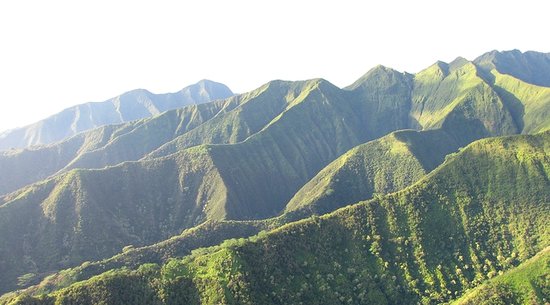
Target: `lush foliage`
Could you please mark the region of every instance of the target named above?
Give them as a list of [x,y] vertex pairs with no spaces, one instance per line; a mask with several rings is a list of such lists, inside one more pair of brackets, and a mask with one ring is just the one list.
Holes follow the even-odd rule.
[[[130,302],[172,302],[161,297],[183,292],[190,304],[373,304],[433,304],[451,300],[470,288],[511,268],[550,245],[550,233],[547,224],[550,220],[550,186],[547,179],[550,174],[550,132],[533,136],[519,136],[478,141],[451,158],[427,177],[403,191],[351,206],[322,217],[316,216],[289,224],[247,240],[229,240],[216,247],[195,252],[188,257],[167,261],[156,274],[157,267],[145,265],[134,271],[123,269],[102,275],[51,294],[45,300],[55,299],[62,304],[73,304],[68,301],[84,304],[91,298],[97,302],[108,300],[109,304],[128,304],[126,290],[112,283],[124,283],[138,287],[140,299]],[[490,286],[488,299],[496,293],[506,299],[516,296],[506,287]],[[151,270],[145,278],[137,278],[143,269]],[[168,288],[174,281],[185,290]]]
[[[42,282],[32,293],[49,292],[109,270],[127,266],[124,276],[136,276],[132,270],[144,263],[165,264],[169,258],[187,255],[196,248],[218,244],[228,238],[246,237],[316,213],[324,213],[374,196],[372,201],[319,220],[320,226],[310,226],[312,219],[285,228],[308,227],[297,240],[282,238],[281,244],[271,244],[285,229],[272,233],[264,239],[286,259],[279,262],[260,250],[256,241],[227,245],[219,254],[243,272],[242,277],[252,276],[258,263],[276,273],[297,270],[302,255],[312,251],[322,256],[306,263],[323,277],[336,272],[325,259],[356,270],[368,270],[376,279],[363,275],[340,277],[329,290],[361,302],[348,281],[364,281],[377,296],[362,297],[394,303],[400,298],[430,302],[448,300],[474,284],[533,255],[547,243],[548,166],[546,136],[481,141],[449,159],[428,178],[421,178],[444,161],[446,155],[482,137],[538,132],[550,129],[550,96],[548,89],[531,81],[538,70],[531,63],[538,57],[528,54],[530,74],[521,73],[521,66],[507,69],[502,58],[488,55],[473,62],[460,58],[448,64],[439,62],[414,76],[378,66],[343,90],[321,79],[299,82],[273,81],[256,90],[221,101],[169,111],[152,118],[88,131],[54,145],[29,150],[5,152],[0,157],[0,193],[15,191],[0,198],[0,288],[2,292]],[[215,286],[216,277],[230,279],[225,270],[195,274],[194,261],[209,260],[210,251],[189,258],[185,286],[192,282],[200,296],[212,285],[224,291],[225,302],[232,303],[235,298],[278,302],[278,298],[264,296],[261,275],[240,281],[238,287],[226,294],[227,281]],[[273,280],[281,285],[279,294],[299,302],[299,296],[309,295],[334,301],[333,296],[306,287],[298,291],[282,277]],[[161,288],[153,283],[157,275],[142,279],[157,297]],[[342,239],[352,247],[333,249],[323,240],[338,245]],[[358,236],[349,226],[375,232]],[[385,198],[383,194],[400,190],[418,182],[406,191]],[[311,280],[307,277],[294,280],[300,285]],[[220,298],[220,291],[206,293]],[[422,131],[397,131],[408,128]],[[244,249],[252,251],[243,257]]]
[[399,131],[379,139],[358,146],[344,154],[327,166],[297,192],[287,205],[285,212],[289,212],[308,215],[313,214],[323,214],[344,206],[379,195],[387,194],[403,189],[417,181],[444,161],[446,155],[458,150],[458,144],[443,130],[416,131]]
[[515,304],[547,304],[550,299],[550,248],[547,248],[526,262],[517,267],[494,278],[471,291],[452,304],[454,305],[478,305],[500,304],[504,305]]

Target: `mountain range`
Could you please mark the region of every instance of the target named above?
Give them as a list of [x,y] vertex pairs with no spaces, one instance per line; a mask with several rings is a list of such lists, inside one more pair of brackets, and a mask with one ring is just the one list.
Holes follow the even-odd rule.
[[143,89],[136,89],[102,102],[91,102],[68,108],[43,120],[24,127],[0,132],[0,150],[7,150],[54,143],[81,132],[102,126],[123,123],[156,115],[165,111],[183,107],[189,105],[199,104],[229,97],[233,95],[230,89],[222,84],[207,80],[202,80],[175,93],[155,94]]
[[378,65],[345,89],[321,79],[294,82],[277,80],[244,94],[167,111],[158,115],[116,125],[106,125],[73,135],[53,144],[0,152],[0,247],[0,292],[25,289],[2,296],[0,304],[343,304],[433,304],[452,301],[470,304],[487,299],[542,302],[550,297],[547,271],[531,278],[529,287],[520,286],[529,278],[524,266],[548,261],[550,210],[550,54],[514,51],[490,52],[470,61],[459,57],[450,63],[438,62],[416,74],[403,73]]

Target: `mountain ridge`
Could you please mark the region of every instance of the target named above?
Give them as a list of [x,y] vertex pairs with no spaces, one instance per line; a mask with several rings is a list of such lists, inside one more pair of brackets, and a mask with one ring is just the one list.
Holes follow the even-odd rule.
[[206,103],[214,100],[226,98],[234,94],[226,85],[208,80],[201,80],[195,84],[186,87],[176,93],[154,94],[144,89],[138,89],[132,90],[102,102],[91,102],[69,107],[56,114],[35,123],[22,127],[0,132],[0,150],[4,150],[16,148],[23,148],[31,146],[49,144],[59,141],[83,131],[106,125],[126,122],[151,116],[169,110],[182,107],[186,105]]
[[[127,285],[139,284],[139,278],[168,285],[177,279],[189,283],[183,295],[189,298],[196,294],[196,299],[186,299],[192,304],[253,304],[305,303],[332,304],[336,302],[390,304],[440,303],[460,296],[466,289],[522,262],[547,247],[550,241],[547,226],[550,194],[548,189],[550,132],[533,135],[520,135],[479,140],[469,145],[425,177],[402,191],[342,208],[329,214],[296,221],[250,239],[228,241],[219,246],[201,250],[183,258],[169,260],[161,266],[145,265],[134,270],[118,269],[58,291],[48,296],[63,304],[67,302],[82,302],[96,289],[107,289],[108,294],[96,294],[91,299],[100,300],[124,298],[124,293],[117,285],[103,285],[116,278],[129,280]],[[156,304],[172,304],[169,299],[150,301]],[[520,180],[510,179],[510,173],[520,173]],[[166,287],[164,291],[183,288],[177,285]],[[144,274],[145,266],[153,269]],[[449,218],[440,218],[441,213]],[[361,282],[361,287],[354,289]]]
[[[84,260],[99,260],[115,254],[125,245],[141,246],[160,242],[189,228],[210,221],[229,222],[233,220],[248,222],[241,230],[251,232],[262,226],[263,219],[282,215],[293,197],[325,170],[329,170],[333,161],[352,153],[342,163],[347,166],[357,159],[364,171],[348,171],[344,175],[380,187],[345,195],[346,186],[332,188],[335,195],[319,213],[330,212],[336,208],[373,197],[380,200],[382,193],[395,191],[414,183],[444,161],[444,156],[480,138],[548,130],[550,126],[544,111],[550,104],[545,88],[530,85],[510,75],[502,76],[493,70],[485,71],[476,64],[460,59],[450,64],[438,63],[415,76],[382,67],[375,67],[348,88],[341,89],[321,79],[299,82],[273,81],[253,91],[216,102],[186,107],[150,118],[86,132],[63,142],[66,148],[52,144],[50,157],[63,159],[55,162],[60,166],[43,175],[49,179],[27,177],[23,188],[11,187],[14,192],[0,197],[0,223],[12,236],[2,239],[5,260],[0,262],[4,277],[0,287],[12,287],[20,277],[30,273],[43,275],[48,272],[78,265]],[[6,187],[22,164],[32,164],[29,160],[13,161],[23,157],[18,151],[0,155],[0,185]],[[385,152],[407,153],[416,173],[402,182],[389,174],[400,166],[399,159],[382,159]],[[373,148],[389,134],[391,144],[370,150],[360,146],[367,142]],[[424,137],[436,136],[442,148],[429,145]],[[423,129],[418,131],[392,132],[406,128]],[[381,175],[382,179],[369,180],[372,173]],[[54,248],[36,241],[45,238]],[[68,151],[63,158],[56,154],[61,150]],[[139,227],[138,221],[148,224]],[[2,160],[10,155],[13,160]]]

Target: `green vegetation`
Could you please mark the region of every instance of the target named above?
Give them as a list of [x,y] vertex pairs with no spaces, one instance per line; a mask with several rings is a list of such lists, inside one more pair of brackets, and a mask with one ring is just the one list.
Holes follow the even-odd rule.
[[[15,288],[13,279],[27,273],[43,274],[48,271],[76,265],[82,262],[110,257],[129,244],[137,246],[155,243],[208,220],[239,219],[253,219],[271,217],[281,213],[293,194],[327,164],[347,150],[376,136],[363,128],[362,123],[366,114],[374,117],[377,113],[366,113],[365,102],[345,99],[339,94],[348,94],[321,79],[300,83],[274,82],[252,95],[234,97],[230,100],[245,98],[248,102],[257,101],[264,90],[274,90],[284,98],[287,109],[255,134],[242,142],[230,145],[205,145],[191,147],[166,156],[126,163],[97,170],[75,170],[57,175],[45,182],[30,186],[2,198],[4,204],[0,209],[0,227],[13,234],[3,240],[0,250],[5,257],[6,276],[1,278],[10,289]],[[28,257],[27,262],[20,261],[19,257]],[[398,129],[403,126],[396,126],[389,129]]]
[[[220,101],[169,111],[152,118],[92,130],[54,145],[29,150],[5,152],[0,155],[0,193],[11,193],[0,196],[0,292],[33,286],[18,296],[20,302],[95,303],[108,302],[166,304],[171,302],[244,304],[249,303],[390,304],[447,302],[502,271],[514,267],[548,246],[549,158],[548,133],[476,141],[485,137],[542,132],[550,128],[550,91],[520,72],[508,73],[488,55],[473,62],[460,58],[448,64],[440,62],[414,76],[380,66],[373,69],[348,88],[340,89],[322,79],[298,82],[273,81],[251,92]],[[500,286],[487,290],[517,299],[515,288]],[[323,217],[313,216],[340,209]],[[119,290],[126,285],[136,290]],[[11,293],[0,304],[9,302]]]
[[388,194],[403,189],[417,181],[444,161],[446,155],[457,150],[458,146],[450,136],[441,130],[431,130],[429,131],[399,131],[373,141],[358,146],[347,152],[328,165],[298,191],[287,205],[286,212],[301,213],[306,215],[327,213],[341,207],[363,200],[369,199],[376,195]]
[[[450,158],[428,176],[403,191],[344,208],[328,215],[297,221],[249,239],[227,241],[218,246],[197,251],[182,259],[172,259],[160,267],[146,265],[134,271],[123,269],[112,271],[42,297],[41,305],[54,299],[60,304],[87,304],[88,300],[126,303],[126,292],[138,287],[140,299],[131,301],[171,304],[172,300],[161,297],[184,292],[185,300],[191,304],[335,304],[431,304],[449,301],[504,270],[510,269],[550,245],[550,233],[547,224],[550,220],[550,189],[548,179],[550,172],[550,132],[537,135],[507,137],[477,141]],[[496,292],[506,296],[509,290],[497,287]],[[126,283],[117,287],[114,283]],[[509,279],[516,277],[510,272]],[[143,269],[151,271],[144,275]]]
[[547,248],[539,254],[511,270],[503,273],[477,287],[456,301],[451,304],[455,305],[471,305],[500,304],[504,305],[513,304],[547,304],[550,299],[550,248]]

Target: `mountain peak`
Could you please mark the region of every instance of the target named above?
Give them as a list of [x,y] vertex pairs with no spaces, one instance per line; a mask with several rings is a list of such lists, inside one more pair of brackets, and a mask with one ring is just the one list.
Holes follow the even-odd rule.
[[188,105],[204,103],[219,99],[227,98],[235,94],[225,85],[209,80],[203,79],[197,83],[187,87],[176,93],[154,94],[145,89],[134,89],[102,102],[86,103],[70,107],[60,112],[33,124],[3,132],[0,138],[0,150],[6,150],[12,148],[25,148],[30,146],[48,144],[60,141],[81,132],[101,126],[122,123],[148,117],[169,110],[183,107]]
[[361,87],[368,86],[372,85],[373,82],[388,81],[394,78],[407,77],[408,74],[400,72],[391,68],[381,65],[377,65],[371,69],[365,74],[352,84],[344,89],[351,91]]
[[495,50],[485,53],[474,60],[474,63],[479,67],[486,72],[488,72],[494,69],[503,74],[507,74],[526,82],[532,84],[540,86],[550,86],[550,76],[547,71],[550,69],[550,53],[544,53],[532,51],[521,52],[520,50],[514,49],[515,50],[503,51],[499,51]]
[[453,71],[471,62],[465,58],[460,56],[458,57],[448,64],[449,70]]
[[225,85],[217,82],[206,79],[203,79],[193,85],[191,85],[182,89],[179,93],[188,98],[195,101],[195,103],[205,103],[211,101],[222,99],[229,97],[234,95],[232,91]]
[[442,79],[449,75],[449,68],[450,70],[449,64],[440,60],[439,60],[427,68],[417,73],[414,77],[417,79],[427,78],[427,77],[431,79],[433,78]]

